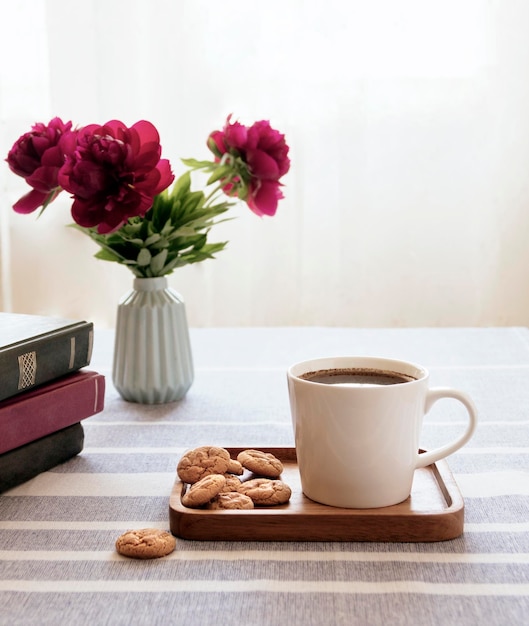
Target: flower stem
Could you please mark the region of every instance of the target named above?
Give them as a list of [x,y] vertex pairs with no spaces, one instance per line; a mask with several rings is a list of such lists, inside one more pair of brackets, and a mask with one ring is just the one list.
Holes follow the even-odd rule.
[[210,201],[212,201],[214,196],[223,189],[221,184],[218,184],[205,198],[204,206],[206,207],[209,206]]

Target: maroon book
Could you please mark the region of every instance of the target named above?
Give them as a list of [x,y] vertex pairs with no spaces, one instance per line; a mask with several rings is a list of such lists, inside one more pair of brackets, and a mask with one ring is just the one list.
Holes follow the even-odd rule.
[[104,407],[105,377],[97,372],[86,370],[80,370],[39,387],[0,402],[0,454],[14,449],[71,425],[102,411]]

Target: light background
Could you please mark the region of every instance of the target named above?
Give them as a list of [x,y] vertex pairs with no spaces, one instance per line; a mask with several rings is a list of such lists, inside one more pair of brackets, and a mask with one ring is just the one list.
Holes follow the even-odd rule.
[[[176,174],[183,172],[180,157],[208,157],[205,140],[232,113],[245,124],[264,118],[286,135],[293,165],[285,180],[285,196],[274,218],[258,218],[242,205],[231,211],[234,219],[212,230],[211,241],[229,240],[229,247],[214,260],[178,270],[168,280],[185,298],[190,326],[328,325],[373,327],[527,325],[529,316],[529,3],[524,0],[369,0],[283,1],[131,0],[19,0],[0,7],[0,152],[5,156],[15,140],[35,123],[57,116],[81,125],[118,118],[130,125],[141,118],[151,120],[160,131],[164,156],[170,159]],[[65,225],[70,222],[68,197],[64,193],[41,217],[16,215],[10,207],[26,190],[25,182],[12,174],[5,163],[0,170],[1,309],[88,319],[103,327],[113,326],[118,299],[131,288],[132,274],[123,267],[93,259],[96,244]]]

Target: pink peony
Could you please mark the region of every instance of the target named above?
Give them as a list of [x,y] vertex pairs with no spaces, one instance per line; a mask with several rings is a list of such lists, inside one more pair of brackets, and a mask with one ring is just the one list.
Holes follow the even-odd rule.
[[246,148],[247,161],[253,175],[259,178],[273,180],[277,180],[289,171],[290,165],[290,161],[288,157],[289,148],[286,144],[284,136],[276,130],[272,129],[268,121],[263,120],[254,123],[248,130],[248,134]]
[[76,151],[68,155],[58,177],[59,185],[73,194],[72,217],[78,225],[89,228],[96,227],[98,232],[102,234],[113,232],[126,223],[130,217],[143,217],[153,204],[154,197],[168,187],[174,180],[169,161],[161,158],[161,149],[159,135],[155,127],[149,121],[140,121],[129,128],[119,121],[113,120],[103,125],[89,125],[78,131]]
[[278,201],[284,197],[280,187],[280,183],[273,181],[257,179],[255,183],[251,181],[248,196],[246,201],[250,209],[259,216],[267,215],[274,216],[277,209]]
[[225,179],[224,191],[229,195],[239,196],[246,201],[250,209],[256,214],[273,216],[276,212],[279,199],[283,198],[279,179],[289,171],[290,163],[288,156],[289,148],[285,141],[284,135],[273,129],[268,121],[264,120],[256,122],[248,128],[237,122],[231,123],[229,116],[223,130],[213,132],[208,139],[208,146],[215,155],[217,161],[222,161],[226,154],[232,157],[233,173]]
[[58,181],[58,173],[65,160],[65,154],[74,149],[75,145],[75,132],[71,131],[72,122],[63,123],[61,119],[57,117],[51,120],[48,125],[38,123],[33,126],[31,131],[21,136],[15,143],[9,152],[6,160],[11,170],[16,174],[24,178],[33,189],[15,203],[13,208],[20,213],[30,213],[52,201],[61,191]]

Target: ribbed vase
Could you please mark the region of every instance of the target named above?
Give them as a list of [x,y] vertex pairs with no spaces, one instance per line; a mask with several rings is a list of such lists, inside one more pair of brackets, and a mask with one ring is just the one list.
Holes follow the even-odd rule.
[[147,404],[169,403],[183,398],[193,382],[194,374],[191,348],[184,301],[176,291],[169,287],[166,276],[154,278],[135,278],[132,291],[125,295],[118,305],[112,378],[115,387],[125,400]]

